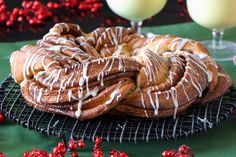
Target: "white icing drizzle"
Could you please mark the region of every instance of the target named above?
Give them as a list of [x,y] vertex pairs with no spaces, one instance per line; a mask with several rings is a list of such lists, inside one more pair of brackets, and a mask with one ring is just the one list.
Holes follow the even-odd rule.
[[188,101],[190,101],[189,97],[185,89],[185,87],[182,82],[179,82],[182,86],[184,93]]
[[75,115],[78,119],[80,117],[82,112],[81,110],[82,104],[82,102],[83,101],[79,100],[78,104],[77,108],[78,106],[77,112],[76,110]]
[[53,80],[50,86],[50,90],[54,89],[53,88],[54,83],[57,83],[59,80],[62,70],[63,69],[59,69],[57,73],[57,75]]
[[172,87],[171,88],[169,91],[171,95],[175,109],[174,107],[174,113],[173,118],[176,119],[176,116],[179,104],[178,103],[178,94],[176,88]]
[[195,53],[191,55],[195,56],[193,57],[203,60],[208,56],[206,54],[198,52],[193,52]]
[[144,112],[146,117],[149,117],[146,110],[146,107],[143,96],[143,93],[141,91],[141,99],[144,110]]
[[[105,65],[102,70],[101,70],[97,76],[97,81],[100,81],[101,86],[104,86],[103,78],[104,76],[104,71],[110,63],[110,60],[108,59]],[[101,61],[103,61],[102,59]]]
[[190,69],[194,74],[198,76],[199,74],[196,70],[189,66],[184,67],[187,69]]
[[34,77],[36,81],[38,81],[40,77],[46,73],[46,71],[41,71],[37,73]]
[[71,99],[78,100],[74,95],[73,96],[72,90],[68,90],[68,93],[67,93],[69,101],[70,102],[73,100]]
[[189,61],[190,60],[196,65],[203,70],[203,73],[204,71],[207,75],[207,70],[205,69],[207,69],[205,65],[201,60],[196,61],[192,60],[194,59],[186,58],[186,61]]
[[112,55],[113,57],[117,57],[121,56],[122,52],[122,46],[116,46],[116,49]]
[[208,69],[207,74],[208,82],[211,82],[213,77],[213,73],[209,70]]
[[39,103],[40,103],[43,93],[43,88],[40,88],[36,101]]
[[59,103],[60,99],[61,89],[62,91],[61,87],[58,91],[57,99],[56,102]]
[[176,73],[171,71],[170,70],[169,77],[170,83],[172,86],[173,82],[173,75],[176,76]]
[[67,78],[66,78],[62,80],[60,84],[60,89],[65,90],[66,88],[67,83],[66,85]]
[[150,102],[154,110],[156,109],[155,106],[154,102],[152,98],[152,96],[150,92],[147,92],[147,93],[149,97]]
[[[55,74],[56,72],[57,74],[57,69],[55,69],[50,73],[51,74],[47,76],[49,77],[47,77],[43,80],[43,84],[45,84],[45,85],[50,83],[52,81],[53,77]],[[44,73],[43,72],[43,74],[44,74]]]
[[[78,97],[79,103],[78,101],[77,112],[76,110],[75,115],[78,119],[79,118],[82,112],[81,109],[83,103],[83,99],[84,100],[90,96],[96,97],[95,96],[97,95],[98,91],[98,87],[95,87],[94,89],[87,91],[85,95],[83,95],[83,89],[81,86],[78,91]],[[74,98],[73,97],[72,93],[67,94],[72,97],[70,98]]]
[[[90,79],[89,78],[87,75],[88,67],[90,63],[88,62],[83,62],[82,64],[83,68],[82,71],[82,75],[79,80],[79,86],[83,86],[86,79]],[[86,86],[88,86],[87,83]]]
[[[198,91],[199,95],[200,98],[202,95],[202,90],[201,86],[195,77],[193,77],[189,74],[188,74],[190,78],[192,84],[194,88]],[[194,79],[194,80],[193,81],[193,79]],[[195,82],[194,83],[194,81],[195,81]]]
[[166,100],[168,100],[170,98],[169,91],[166,91]]
[[158,115],[159,104],[158,93],[159,92],[152,93],[155,94],[155,104],[152,97],[152,96],[150,92],[150,88],[148,88],[147,93],[149,97],[150,102],[154,110],[154,115]]
[[[68,85],[71,86],[69,85],[73,86],[72,81],[71,81],[74,76],[75,73],[72,73],[72,76],[71,74],[69,78],[66,82],[66,86]],[[74,78],[73,80],[75,80]]]
[[155,46],[155,51],[153,52],[158,52],[162,44],[166,42],[166,41],[169,39],[165,37],[163,38],[155,45],[156,47]]
[[117,102],[122,95],[119,90],[120,90],[121,84],[122,86],[122,81],[118,81],[120,82],[118,84],[112,93],[110,94],[110,98],[104,103],[107,104],[111,104],[115,97],[116,97],[116,100]]
[[112,59],[112,61],[109,68],[108,67],[107,74],[111,71],[111,70],[113,66],[115,58],[116,57],[112,57],[111,61]]
[[125,61],[123,57],[119,57],[119,61],[118,70],[122,72],[126,72]]
[[189,39],[179,38],[174,38],[176,39],[172,40],[171,45],[171,51],[174,51],[175,48],[175,52],[177,52],[183,49],[183,48],[186,44],[186,43],[190,41]]
[[159,103],[158,92],[155,92],[155,106],[154,115],[158,115],[159,105]]
[[218,77],[224,77],[227,76],[223,73],[218,72]]
[[117,27],[116,27],[115,31],[115,35],[117,38],[118,43],[121,43],[123,33],[123,29],[125,28],[119,26]]

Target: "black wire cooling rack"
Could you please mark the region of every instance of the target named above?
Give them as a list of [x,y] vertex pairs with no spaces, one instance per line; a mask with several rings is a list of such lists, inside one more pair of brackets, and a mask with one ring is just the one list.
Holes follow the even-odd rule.
[[73,119],[69,117],[53,114],[42,112],[27,106],[25,101],[22,96],[20,91],[20,87],[13,80],[10,75],[2,84],[0,88],[0,110],[4,112],[7,118],[25,127],[50,136],[54,136],[68,140],[68,138],[90,140],[94,140],[95,136],[99,136],[108,141],[131,141],[135,142],[140,141],[156,141],[174,139],[181,137],[185,137],[200,132],[205,131],[218,125],[222,120],[226,120],[236,106],[236,88],[231,87],[229,91],[217,101],[210,102],[207,104],[190,108],[185,114],[177,116],[177,119],[169,118],[154,120],[148,120],[131,117],[117,117],[109,115],[105,115],[98,118],[86,121],[81,121]]

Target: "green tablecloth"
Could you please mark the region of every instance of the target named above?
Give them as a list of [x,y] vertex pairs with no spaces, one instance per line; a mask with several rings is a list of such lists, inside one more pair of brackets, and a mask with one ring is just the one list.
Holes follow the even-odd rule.
[[[146,157],[161,156],[162,149],[169,149],[176,148],[182,144],[190,145],[193,149],[196,156],[205,157],[232,157],[236,155],[236,116],[231,116],[229,120],[222,122],[221,125],[206,132],[200,133],[187,138],[168,141],[145,143],[147,142],[140,142],[136,144],[132,143],[119,143],[109,142],[111,143],[104,142],[102,147],[105,153],[108,154],[110,149],[114,147],[127,152],[132,157]],[[10,157],[15,157],[22,156],[23,152],[27,150],[32,150],[34,147],[51,151],[52,149],[60,139],[40,134],[17,125],[15,123],[6,121],[0,125],[0,151],[5,152]],[[159,34],[172,34],[197,40],[207,39],[211,39],[211,32],[192,23],[186,23],[184,24],[171,25],[158,27],[144,28],[143,31],[148,31]],[[0,43],[0,82],[9,74],[9,57],[11,52],[19,48],[26,43],[34,43],[34,41],[27,42],[7,43]],[[225,69],[230,73],[233,80],[235,85],[236,81],[236,68],[232,62],[221,62]],[[80,152],[80,157],[88,157],[92,156],[92,142],[87,142],[86,148]],[[225,39],[236,41],[236,29],[232,29],[225,32]]]

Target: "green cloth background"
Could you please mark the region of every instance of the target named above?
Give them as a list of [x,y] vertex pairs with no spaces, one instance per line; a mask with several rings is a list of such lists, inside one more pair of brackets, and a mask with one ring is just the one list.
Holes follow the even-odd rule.
[[[223,122],[218,126],[206,132],[203,132],[186,138],[174,140],[158,142],[153,142],[149,143],[145,142],[138,142],[137,144],[131,143],[119,143],[109,142],[111,143],[104,142],[102,146],[105,156],[107,156],[110,149],[114,147],[128,153],[130,157],[161,157],[161,152],[165,149],[177,149],[180,145],[185,144],[191,146],[196,156],[197,157],[232,157],[236,156],[236,116],[231,116],[228,120]],[[17,157],[22,156],[23,152],[35,148],[51,151],[60,139],[54,137],[50,137],[22,127],[12,122],[7,121],[0,124],[0,151],[4,152],[9,157]],[[172,25],[157,27],[149,27],[143,28],[143,32],[152,32],[158,34],[171,34],[194,39],[196,40],[211,39],[211,32],[193,23],[185,23],[183,24]],[[3,81],[8,75],[10,71],[9,64],[9,59],[11,52],[18,49],[23,45],[27,43],[33,43],[36,41],[25,41],[27,42],[5,43],[0,43],[0,81]],[[219,62],[231,76],[235,85],[236,81],[236,68],[232,61],[227,62]],[[86,148],[80,151],[80,157],[92,157],[92,142],[86,142]],[[225,31],[224,39],[229,40],[236,41],[236,28]]]

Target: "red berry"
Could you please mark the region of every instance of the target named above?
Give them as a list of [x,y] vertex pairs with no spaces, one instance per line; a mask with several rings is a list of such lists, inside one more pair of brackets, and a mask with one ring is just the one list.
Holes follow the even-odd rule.
[[22,1],[21,5],[22,7],[26,7],[27,1]]
[[0,0],[0,5],[4,4],[4,0]]
[[21,16],[20,15],[17,19],[18,22],[22,22],[23,21],[23,17]]
[[55,154],[61,153],[60,152],[60,148],[58,147],[54,147],[53,152]]
[[100,147],[100,146],[95,144],[93,148],[94,151],[101,148]]
[[34,4],[32,5],[37,7],[41,5],[42,4],[38,1],[34,1],[33,3]]
[[43,21],[38,19],[37,21],[36,19],[36,23],[39,25],[43,24]]
[[95,139],[95,145],[100,145],[102,143],[102,139],[100,137],[96,136]]
[[60,147],[60,152],[64,154],[64,152],[65,154],[67,150],[66,147],[62,147],[61,149]]
[[72,150],[76,149],[77,145],[78,147],[77,143],[73,142],[75,141],[70,141],[68,146],[70,150]]
[[25,7],[27,8],[31,8],[33,4],[33,3],[34,2],[30,1],[26,3]]
[[188,146],[186,145],[181,145],[178,150],[178,152],[180,152],[182,154],[193,155],[192,149]]
[[46,156],[47,154],[48,153],[44,150],[39,150],[38,152],[42,155]]
[[33,25],[37,23],[36,19],[29,19],[29,24]]
[[4,153],[0,152],[0,157],[6,157],[6,155]]
[[169,151],[166,150],[162,152],[162,157],[170,157],[168,155]]
[[25,152],[23,155],[23,157],[29,157],[29,152]]
[[112,149],[111,151],[110,149],[110,155],[117,155],[117,150],[116,149]]
[[86,9],[86,5],[81,3],[78,7],[79,10],[83,10]]
[[58,3],[54,3],[53,6],[54,9],[60,8],[60,5]]
[[15,15],[19,13],[19,8],[14,8],[12,12],[12,14],[13,14]]
[[79,148],[84,148],[85,146],[85,144],[83,140],[79,140],[78,145]]
[[71,152],[71,156],[74,157],[79,157],[77,153],[78,152]]
[[[1,13],[0,16],[0,22],[5,22],[7,19],[6,15],[3,13]],[[0,117],[0,119],[1,119],[1,118]]]
[[59,148],[64,148],[65,147],[65,143],[63,142],[59,142],[58,145]]
[[162,157],[175,157],[176,152],[173,150],[166,150],[162,152]]
[[176,153],[174,150],[170,150],[172,151],[169,151],[169,157],[174,157]]
[[91,12],[93,12],[93,13],[97,11],[99,9],[95,8],[91,8]]
[[50,153],[48,157],[56,157],[58,156],[54,153]]
[[128,156],[125,152],[121,152],[120,155],[120,157],[128,157]]
[[16,15],[12,14],[11,13],[9,20],[11,21],[15,21],[16,19]]
[[46,13],[47,17],[51,17],[52,16],[52,12],[48,12]]
[[38,13],[37,18],[41,20],[45,18],[45,15],[43,14],[39,14]]
[[19,15],[23,15],[24,13],[24,11],[20,9],[18,13]]
[[95,153],[93,154],[102,155],[102,153],[103,153],[101,149],[97,149],[93,152]]
[[120,155],[120,157],[129,157],[125,152],[121,152]]
[[48,8],[52,9],[54,4],[53,2],[48,2],[47,5]]
[[[6,25],[9,26],[13,26],[14,24],[14,22],[12,21],[6,21]],[[0,120],[0,122],[1,122],[1,121]]]
[[0,8],[0,12],[4,12],[6,10],[6,6],[5,5],[1,5]]
[[64,3],[64,6],[68,8],[69,6],[70,8],[70,3]]

